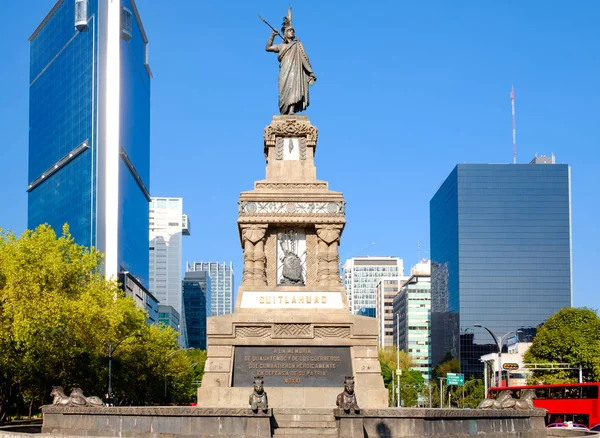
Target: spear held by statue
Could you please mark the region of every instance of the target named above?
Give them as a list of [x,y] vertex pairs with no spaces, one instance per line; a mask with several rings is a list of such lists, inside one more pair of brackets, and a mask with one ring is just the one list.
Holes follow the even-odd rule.
[[278,36],[283,40],[283,38],[277,29],[276,29],[271,25],[259,14],[258,15],[260,20],[262,21],[273,30],[276,34]]

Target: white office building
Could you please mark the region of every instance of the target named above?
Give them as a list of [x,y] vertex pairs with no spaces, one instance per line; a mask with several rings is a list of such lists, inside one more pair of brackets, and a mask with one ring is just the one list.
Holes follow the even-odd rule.
[[376,291],[377,285],[382,278],[387,277],[400,277],[404,276],[403,260],[399,258],[386,256],[382,257],[370,256],[364,257],[354,257],[346,260],[343,267],[343,284],[346,290],[350,312],[357,315],[360,311],[364,314],[366,309],[376,309],[377,304]]
[[[161,305],[171,306],[177,311],[179,315],[183,315],[182,308],[182,236],[190,234],[189,219],[183,213],[182,198],[168,198],[152,197],[150,205],[149,283],[150,291],[159,301]],[[183,329],[180,333],[184,333]]]
[[410,277],[403,282],[398,293],[393,301],[393,343],[412,357],[414,365],[411,369],[420,371],[427,384],[431,379],[432,372],[431,359],[431,264],[429,260],[423,260],[412,268]]

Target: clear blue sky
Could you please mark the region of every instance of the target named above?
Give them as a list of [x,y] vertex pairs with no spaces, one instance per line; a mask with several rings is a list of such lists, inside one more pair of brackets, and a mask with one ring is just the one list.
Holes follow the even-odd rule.
[[[558,162],[572,165],[572,204],[574,305],[599,308],[600,194],[600,2],[593,0],[570,2],[551,0],[505,1],[307,1],[293,2],[296,34],[303,42],[319,81],[311,90],[311,106],[306,113],[320,132],[316,158],[318,178],[330,181],[330,189],[345,192],[348,222],[340,249],[342,259],[358,255],[392,255],[404,258],[406,270],[418,260],[417,244],[420,240],[421,258],[429,254],[429,200],[457,163],[512,163],[511,124],[509,88],[516,84],[518,163],[529,162],[535,154],[555,154]],[[277,110],[277,62],[274,54],[263,51],[270,31],[257,17],[258,12],[278,28],[287,9],[287,0],[260,1],[136,0],[150,41],[150,62],[152,70],[151,195],[184,198],[184,210],[191,217],[192,235],[184,239],[184,260],[233,261],[239,286],[242,256],[236,225],[238,196],[266,174],[261,131]],[[55,0],[3,1],[0,19],[0,193],[2,197],[0,227],[21,233],[25,228],[27,197],[29,36],[53,5]]]

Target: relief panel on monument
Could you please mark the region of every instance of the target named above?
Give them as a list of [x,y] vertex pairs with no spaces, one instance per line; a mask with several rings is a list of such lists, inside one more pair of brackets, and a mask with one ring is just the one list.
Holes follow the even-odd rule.
[[298,286],[304,286],[306,283],[306,232],[302,227],[295,229],[287,229],[279,231],[277,235],[277,285]]
[[234,358],[233,387],[252,387],[254,375],[260,375],[264,377],[264,385],[268,392],[268,387],[335,387],[343,384],[344,376],[353,375],[350,354],[350,347],[305,347],[283,346],[264,347],[254,346],[238,346],[235,350]]
[[303,138],[283,138],[279,137],[276,141],[276,149],[275,151],[277,160],[285,160],[283,161],[292,160],[306,160],[306,140]]

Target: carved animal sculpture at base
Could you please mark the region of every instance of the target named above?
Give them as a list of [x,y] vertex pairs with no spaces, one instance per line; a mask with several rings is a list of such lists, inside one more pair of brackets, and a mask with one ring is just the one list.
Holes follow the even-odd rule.
[[63,387],[59,386],[53,386],[52,389],[51,394],[50,394],[53,398],[53,402],[52,404],[56,406],[64,406],[62,407],[70,406],[70,403],[71,399],[64,392],[64,391]]
[[76,397],[80,397],[84,399],[86,403],[87,406],[96,407],[105,406],[104,402],[99,398],[100,397],[94,396],[86,397],[83,393],[82,389],[80,388],[73,388],[71,395],[72,398],[76,396]]
[[354,376],[346,376],[344,384],[344,392],[340,393],[337,397],[336,405],[347,413],[353,412],[358,413],[361,409],[358,407],[356,395],[354,391]]
[[252,393],[249,398],[249,404],[252,411],[256,413],[260,410],[259,409],[266,413],[268,410],[268,403],[267,394],[264,390],[264,381],[262,376],[255,376],[254,381],[254,389]]
[[536,396],[535,389],[527,389],[522,391],[520,398],[516,403],[515,409],[520,410],[525,410],[534,409],[533,399],[537,398]]
[[536,397],[534,389],[526,389],[521,392],[520,398],[517,399],[512,397],[512,390],[502,390],[495,400],[490,398],[485,399],[478,405],[477,409],[492,409],[515,410],[523,410],[534,409],[533,401]]
[[81,388],[73,388],[70,396],[66,396],[63,387],[59,386],[53,386],[50,394],[53,398],[53,405],[65,407],[79,407],[86,406],[95,407],[104,406],[103,402],[100,398],[95,396],[85,397]]

